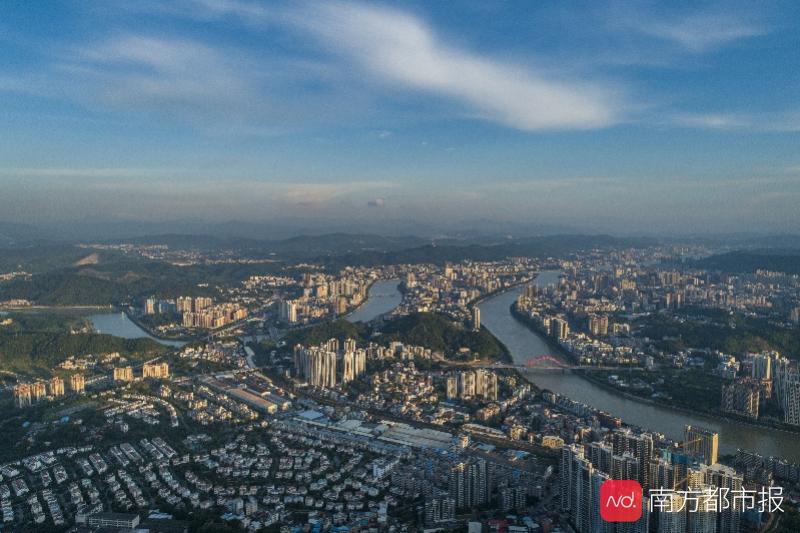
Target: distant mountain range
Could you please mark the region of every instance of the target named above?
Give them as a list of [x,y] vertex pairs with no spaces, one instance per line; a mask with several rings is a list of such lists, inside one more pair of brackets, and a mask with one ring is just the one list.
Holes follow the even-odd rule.
[[[580,228],[539,223],[514,222],[482,219],[452,220],[435,225],[411,220],[379,220],[368,222],[358,220],[287,218],[263,221],[208,221],[199,219],[159,221],[137,220],[115,220],[88,218],[61,223],[25,224],[0,221],[0,247],[17,246],[44,242],[113,242],[160,243],[178,247],[209,248],[263,248],[265,242],[284,252],[290,252],[294,238],[296,249],[310,244],[313,249],[325,248],[327,243],[330,253],[341,253],[341,245],[355,247],[348,251],[402,249],[434,243],[441,245],[497,245],[512,241],[519,243],[527,239],[563,235],[590,235],[598,232]],[[693,242],[699,244],[724,245],[738,249],[769,248],[800,249],[800,235],[731,233],[723,235],[666,235],[650,236],[661,242]],[[637,235],[629,230],[626,238]],[[354,238],[361,238],[362,242],[355,242]]]

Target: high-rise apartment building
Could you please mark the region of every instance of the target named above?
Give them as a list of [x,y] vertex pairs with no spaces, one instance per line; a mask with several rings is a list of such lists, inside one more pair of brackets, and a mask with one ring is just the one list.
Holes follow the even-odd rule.
[[31,384],[31,396],[34,403],[38,402],[42,400],[46,397],[46,386],[44,382],[37,381]]
[[[730,495],[733,495],[741,491],[743,482],[743,477],[732,468],[721,464],[714,464],[706,469],[706,484],[719,489]],[[740,529],[741,516],[743,509],[743,501],[730,496],[730,507],[720,509],[716,514],[717,527],[716,528],[717,533],[739,533]]]
[[133,381],[133,368],[130,366],[123,367],[118,367],[114,368],[113,373],[113,380],[116,382],[128,382]]
[[181,296],[176,299],[176,311],[179,313],[187,313],[193,311],[193,301],[191,297],[187,296]]
[[162,362],[158,363],[145,363],[142,368],[142,374],[143,378],[161,379],[165,379],[169,377],[169,366],[167,362]]
[[721,409],[725,412],[747,417],[753,419],[757,419],[759,415],[759,411],[761,394],[761,383],[753,378],[743,378],[727,384],[722,384],[721,399]]
[[434,526],[438,524],[449,522],[455,519],[455,514],[456,504],[455,499],[447,495],[438,495],[425,499],[425,525]]
[[61,377],[55,376],[48,381],[48,392],[51,396],[56,397],[62,397],[65,393],[65,386],[64,381]]
[[609,325],[608,316],[604,315],[601,316],[593,315],[589,317],[589,322],[588,324],[590,333],[594,336],[606,336],[608,333]]
[[447,399],[454,399],[458,398],[467,400],[477,398],[492,401],[496,401],[498,397],[498,382],[497,375],[490,370],[482,369],[478,369],[473,371],[464,371],[458,372],[447,377]]
[[706,465],[713,465],[717,463],[718,456],[719,436],[717,432],[696,426],[686,425],[684,431],[684,451],[688,454],[702,459]]
[[280,302],[280,319],[289,324],[293,324],[297,323],[298,319],[298,304],[294,301],[289,300],[285,300]]
[[612,440],[613,450],[615,455],[623,455],[627,453],[631,455],[638,461],[639,467],[639,474],[637,479],[643,487],[648,487],[650,482],[650,470],[649,466],[654,456],[654,443],[652,435],[647,433],[637,434],[632,432],[629,428],[615,430],[612,434]]
[[526,492],[524,488],[520,487],[503,487],[498,491],[497,500],[498,508],[502,511],[506,512],[514,510],[523,511],[526,507]]
[[332,388],[336,386],[336,352],[318,347],[312,347],[306,348],[298,345],[295,349],[294,360],[296,375],[307,382],[311,386],[322,388]]
[[366,351],[357,349],[355,350],[346,350],[342,356],[342,363],[343,369],[342,382],[345,383],[352,381],[365,372],[366,368]]
[[85,388],[85,377],[81,374],[74,374],[70,376],[70,388],[73,392],[80,393],[84,392]]
[[680,494],[675,493],[671,498],[671,504],[669,510],[664,510],[657,513],[657,533],[686,533],[687,520],[686,519],[686,503]]
[[20,408],[28,407],[28,406],[32,405],[31,386],[27,383],[20,383],[13,386],[13,394],[15,405]]
[[562,340],[566,339],[569,333],[569,327],[568,323],[565,319],[558,317],[554,317],[550,322],[550,335],[558,340]]
[[456,508],[470,508],[486,504],[489,499],[489,483],[486,460],[481,459],[473,459],[457,464],[450,469],[448,480],[450,498],[455,500]]
[[773,356],[769,353],[760,353],[752,355],[752,377],[756,379],[772,379],[772,366]]
[[785,423],[795,425],[800,425],[800,372],[796,363],[784,358],[775,359],[774,370],[774,394],[781,409]]

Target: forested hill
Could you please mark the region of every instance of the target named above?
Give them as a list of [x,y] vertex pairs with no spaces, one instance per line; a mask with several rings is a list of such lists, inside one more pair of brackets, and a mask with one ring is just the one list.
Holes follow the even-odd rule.
[[42,313],[12,313],[5,316],[11,322],[0,327],[0,365],[5,370],[26,374],[47,376],[53,368],[70,356],[77,356],[117,352],[124,356],[136,360],[152,357],[166,352],[168,348],[150,339],[125,339],[106,334],[90,333],[85,319],[69,315]]
[[369,251],[326,258],[327,262],[338,265],[358,264],[369,265],[415,263],[424,263],[441,264],[466,260],[479,261],[497,261],[512,257],[531,257],[542,258],[568,255],[576,252],[597,249],[606,249],[630,246],[645,246],[656,242],[645,239],[621,239],[607,235],[552,235],[514,239],[494,244],[432,244],[391,251]]
[[714,255],[695,261],[692,265],[707,270],[734,273],[752,273],[759,269],[782,272],[789,274],[800,274],[800,250],[766,250],[736,251]]
[[450,355],[457,354],[461,348],[467,348],[474,354],[478,354],[483,358],[501,359],[506,355],[506,349],[491,333],[484,329],[476,332],[466,328],[443,315],[432,313],[414,313],[409,315],[395,318],[381,325],[379,334],[373,336],[371,331],[365,324],[357,323],[353,324],[345,320],[339,320],[292,331],[285,338],[287,350],[299,343],[307,346],[318,344],[332,338],[342,341],[347,338],[353,338],[361,344],[370,340],[386,346],[394,340],[405,344],[421,346]]

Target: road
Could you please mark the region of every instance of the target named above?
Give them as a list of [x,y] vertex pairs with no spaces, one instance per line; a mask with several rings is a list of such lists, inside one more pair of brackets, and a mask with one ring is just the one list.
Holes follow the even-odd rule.
[[[409,425],[417,428],[441,431],[452,431],[458,429],[393,415],[384,410],[365,407],[353,402],[335,399],[315,393],[307,389],[296,388],[293,384],[274,374],[265,372],[278,386],[291,391],[297,396],[312,400],[320,404],[336,407],[346,407],[364,411],[377,418]],[[495,438],[487,435],[470,433],[470,436],[474,441],[492,445],[500,449],[521,450],[537,456],[553,459],[558,455],[556,451],[529,442]],[[519,468],[520,464],[492,454],[492,460],[513,468]]]

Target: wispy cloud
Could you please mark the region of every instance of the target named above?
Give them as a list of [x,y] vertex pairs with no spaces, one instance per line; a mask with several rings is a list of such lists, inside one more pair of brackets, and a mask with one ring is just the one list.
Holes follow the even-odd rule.
[[679,114],[674,116],[671,122],[678,125],[684,126],[725,130],[742,128],[747,126],[750,122],[745,117],[735,114],[705,114],[701,113],[699,114]]
[[184,116],[243,118],[257,110],[261,92],[260,81],[254,64],[233,51],[209,46],[194,40],[134,34],[126,34],[80,48],[73,61],[61,63],[60,69],[80,85],[89,85],[88,94],[108,105],[149,109]]
[[657,15],[641,9],[626,9],[617,20],[617,23],[647,36],[670,42],[689,52],[702,53],[742,39],[760,36],[768,33],[768,28],[754,19],[743,16],[739,10],[736,14],[719,9],[709,10],[677,15]]
[[452,100],[464,106],[469,114],[522,130],[567,129],[588,129],[609,126],[620,120],[619,91],[580,80],[560,80],[535,70],[477,53],[448,43],[420,18],[403,11],[374,5],[339,2],[327,2],[318,4],[307,4],[288,17],[297,27],[305,29],[355,65],[365,74],[385,84],[413,89]]
[[668,123],[674,125],[718,130],[772,132],[800,132],[800,110],[788,110],[783,112],[755,113],[741,113],[737,112],[721,113],[682,113],[672,116]]
[[[632,101],[636,76],[628,76],[629,83],[602,82],[611,56],[619,68],[641,64],[641,58],[665,68],[678,58],[686,62],[695,54],[771,31],[762,18],[706,6],[691,13],[675,7],[659,11],[646,4],[628,3],[592,10],[585,20],[598,23],[587,38],[591,43],[613,42],[600,60],[592,54],[592,67],[568,57],[577,54],[573,43],[553,55],[533,48],[530,54],[540,54],[538,62],[512,61],[501,51],[489,51],[447,38],[447,27],[436,27],[410,10],[351,0],[305,1],[266,5],[246,0],[186,0],[187,3],[140,3],[123,9],[164,19],[182,18],[181,25],[164,24],[159,32],[146,32],[141,25],[131,24],[129,31],[60,48],[50,63],[22,75],[13,71],[0,74],[0,90],[78,101],[95,110],[154,115],[198,125],[203,133],[266,136],[318,126],[365,124],[374,117],[384,129],[372,130],[375,137],[383,140],[409,122],[452,117],[478,119],[523,131],[600,129],[623,122],[725,130],[790,131],[800,130],[800,113],[759,115],[730,112],[678,113],[669,102],[658,112],[659,89],[649,92],[646,101]],[[212,38],[182,29],[187,21],[237,29],[245,39]]]
[[146,167],[18,167],[14,168],[0,168],[0,178],[39,178],[43,179],[54,178],[155,178],[160,179],[188,173],[188,169],[177,169]]
[[20,71],[0,76],[0,91],[18,92],[43,97],[77,101],[94,110],[105,111],[120,111],[191,123],[207,133],[227,135],[266,136],[285,133],[312,124],[324,124],[347,117],[365,103],[358,94],[346,94],[336,87],[340,81],[330,66],[306,55],[257,53],[255,49],[204,40],[200,37],[181,36],[176,32],[164,34],[146,33],[133,28],[129,32],[65,47],[36,71]]

